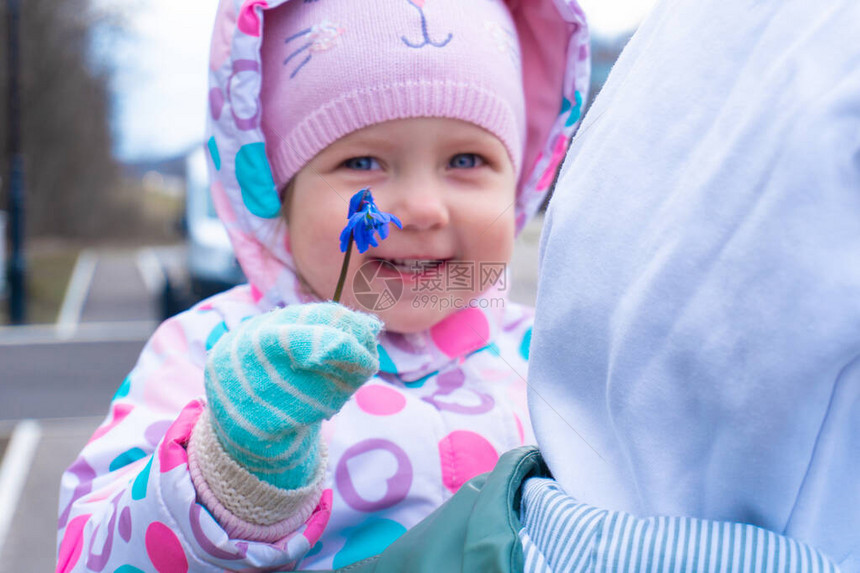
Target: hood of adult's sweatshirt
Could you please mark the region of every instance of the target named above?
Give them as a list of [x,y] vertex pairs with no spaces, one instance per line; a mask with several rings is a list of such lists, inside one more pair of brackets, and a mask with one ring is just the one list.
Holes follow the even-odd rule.
[[530,367],[530,406],[538,440],[553,473],[569,493],[586,502],[645,515],[686,515],[756,524],[817,546],[848,570],[860,570],[860,64],[860,4],[853,0],[666,0],[658,3],[626,48],[572,143],[549,208],[541,244],[542,266]]
[[[238,259],[263,307],[309,301],[311,296],[301,288],[290,253],[289,230],[281,214],[281,198],[273,180],[260,123],[261,60],[260,51],[267,12],[291,0],[221,0],[211,42],[206,143],[209,153],[211,191],[216,209],[230,236]],[[575,0],[507,0],[520,38],[527,112],[527,139],[522,172],[514,206],[518,232],[538,209],[544,199],[580,117],[582,104],[587,95],[590,71],[588,34],[583,13]],[[404,3],[408,0],[373,0]]]

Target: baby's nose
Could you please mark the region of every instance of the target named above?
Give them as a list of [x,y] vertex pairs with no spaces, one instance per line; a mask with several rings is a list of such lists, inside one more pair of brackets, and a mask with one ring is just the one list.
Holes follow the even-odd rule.
[[396,192],[397,197],[396,206],[391,211],[400,218],[405,229],[418,230],[425,230],[439,228],[446,226],[450,220],[450,216],[447,205],[441,192],[430,185],[423,185],[419,188],[413,188],[406,190],[401,189]]

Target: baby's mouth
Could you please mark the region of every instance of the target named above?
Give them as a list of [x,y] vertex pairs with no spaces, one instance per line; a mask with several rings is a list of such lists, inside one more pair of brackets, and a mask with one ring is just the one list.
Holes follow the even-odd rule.
[[446,263],[448,259],[418,258],[377,258],[376,260],[391,266],[400,274],[420,274],[429,271],[434,271]]

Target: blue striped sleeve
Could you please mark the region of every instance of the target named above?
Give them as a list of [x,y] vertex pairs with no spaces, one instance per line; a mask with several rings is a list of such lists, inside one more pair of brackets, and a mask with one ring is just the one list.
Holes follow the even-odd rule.
[[807,545],[758,527],[746,524],[719,522],[683,517],[662,517],[638,518],[623,512],[602,510],[577,502],[561,490],[554,480],[533,477],[525,482],[521,507],[522,529],[519,536],[525,552],[525,572],[663,572],[680,571],[715,572],[720,571],[826,573],[837,572],[838,568],[822,553]]

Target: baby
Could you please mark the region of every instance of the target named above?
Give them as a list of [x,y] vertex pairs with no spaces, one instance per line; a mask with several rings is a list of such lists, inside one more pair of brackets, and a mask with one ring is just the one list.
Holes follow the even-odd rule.
[[[225,0],[220,6],[211,48],[208,143],[213,198],[249,282],[163,323],[112,401],[110,414],[62,479],[58,571],[172,570],[236,571],[341,567],[377,553],[454,494],[467,479],[492,469],[502,452],[533,440],[524,397],[532,311],[505,300],[506,272],[515,234],[542,203],[578,118],[588,79],[588,39],[581,11],[574,2],[503,2],[494,0],[244,1]],[[339,242],[352,194],[369,187],[377,204],[402,222],[378,247],[351,253],[341,305],[324,302],[334,294],[344,258]]]

